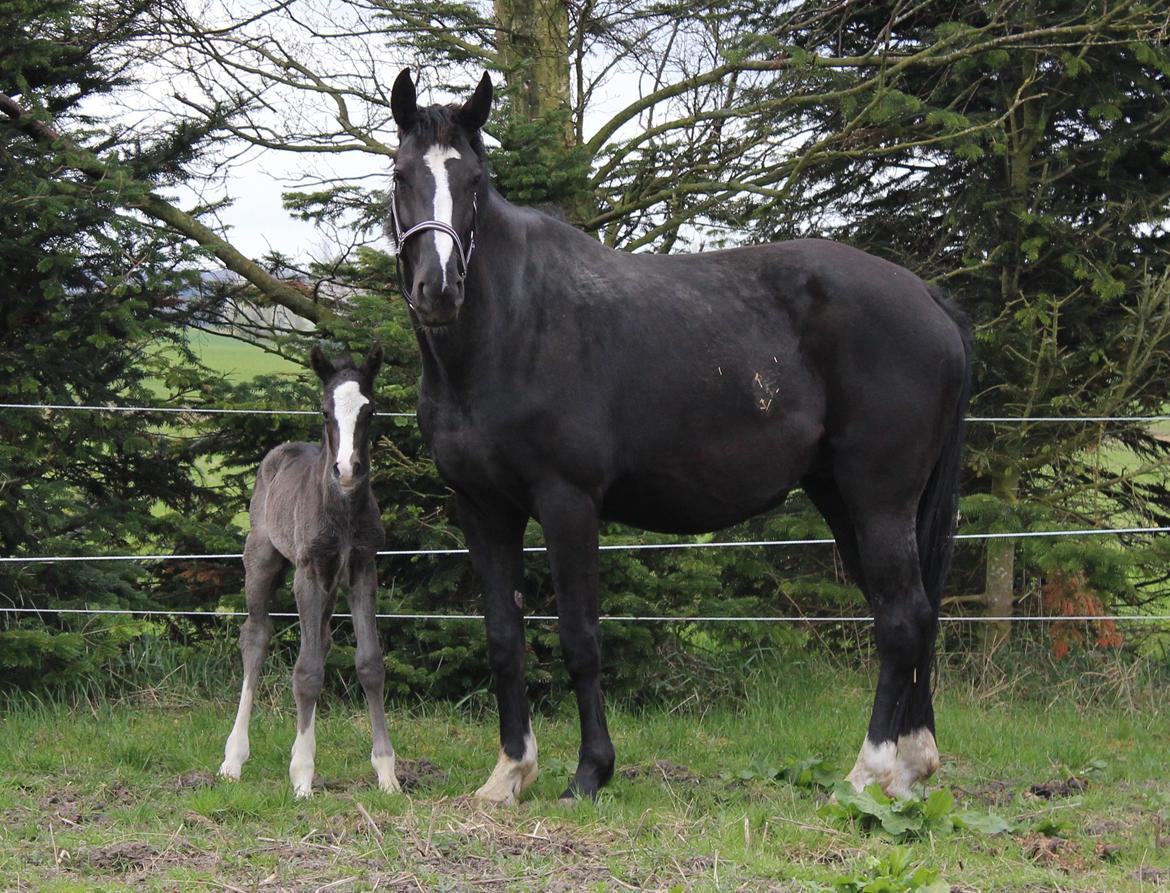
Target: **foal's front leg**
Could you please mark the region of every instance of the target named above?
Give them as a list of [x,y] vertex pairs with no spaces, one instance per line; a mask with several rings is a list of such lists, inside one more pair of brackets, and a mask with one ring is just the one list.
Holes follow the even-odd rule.
[[294,793],[298,799],[311,796],[315,762],[315,711],[323,685],[325,659],[329,637],[329,621],[332,611],[332,596],[317,572],[311,566],[297,567],[293,587],[300,619],[301,634],[300,649],[293,673],[293,688],[297,711],[297,734],[293,745],[289,771]]
[[248,614],[239,634],[239,645],[243,666],[243,678],[240,701],[234,725],[225,745],[224,759],[219,770],[220,777],[235,781],[240,779],[243,764],[248,759],[250,750],[248,730],[255,692],[273,629],[269,613],[269,602],[287,563],[260,531],[254,529],[247,538],[244,553],[246,599]]
[[388,792],[398,792],[400,788],[395,772],[395,754],[387,732],[384,698],[385,668],[383,654],[376,627],[376,595],[377,581],[375,563],[371,560],[363,563],[352,571],[349,601],[356,641],[355,666],[367,700],[372,733],[371,763],[375,770],[381,790]]
[[478,799],[513,805],[521,791],[534,782],[538,774],[536,741],[531,728],[524,670],[525,639],[520,588],[523,576],[522,538],[527,516],[495,506],[486,506],[460,494],[458,506],[460,521],[466,535],[472,562],[483,590],[489,661],[494,679],[498,706],[501,744],[497,763],[488,780],[475,792]]

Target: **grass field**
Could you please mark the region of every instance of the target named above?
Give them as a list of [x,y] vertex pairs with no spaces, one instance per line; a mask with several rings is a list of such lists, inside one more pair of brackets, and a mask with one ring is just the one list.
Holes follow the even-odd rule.
[[[517,808],[484,808],[466,798],[493,766],[497,747],[493,715],[474,699],[461,707],[418,707],[391,713],[391,730],[409,793],[386,796],[372,787],[367,723],[359,704],[324,702],[318,724],[318,769],[326,788],[309,801],[292,800],[286,772],[294,718],[284,679],[274,681],[253,718],[252,757],[237,785],[214,780],[235,703],[159,699],[157,691],[131,702],[67,706],[24,702],[9,704],[0,727],[0,886],[5,890],[228,890],[269,891],[440,890],[887,891],[1134,893],[1170,889],[1170,826],[1159,840],[1160,821],[1170,815],[1170,778],[1166,772],[1170,714],[1164,698],[1139,686],[1125,690],[1126,705],[1077,706],[1061,691],[1051,701],[1006,696],[980,699],[965,685],[945,679],[938,702],[944,763],[934,787],[953,791],[958,809],[1008,819],[1014,830],[994,835],[968,831],[923,834],[903,841],[826,814],[825,790],[776,779],[774,768],[812,755],[847,770],[863,733],[872,679],[814,662],[758,682],[746,702],[610,713],[620,769],[598,802],[561,803],[557,799],[574,764],[577,726],[572,706],[534,720],[543,774]],[[225,699],[237,682],[225,679]]]
[[204,364],[213,369],[221,371],[234,381],[241,382],[262,374],[283,372],[293,374],[305,373],[304,368],[281,357],[227,336],[193,330],[189,330],[188,341],[192,349]]

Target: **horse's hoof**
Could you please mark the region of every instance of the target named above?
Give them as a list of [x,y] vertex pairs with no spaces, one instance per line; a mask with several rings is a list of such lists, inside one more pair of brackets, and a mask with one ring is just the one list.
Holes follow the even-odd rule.
[[513,759],[501,748],[497,763],[486,783],[477,790],[474,796],[479,800],[510,806],[515,806],[520,793],[535,782],[539,772],[535,739],[530,732],[525,741],[525,751],[521,760]]

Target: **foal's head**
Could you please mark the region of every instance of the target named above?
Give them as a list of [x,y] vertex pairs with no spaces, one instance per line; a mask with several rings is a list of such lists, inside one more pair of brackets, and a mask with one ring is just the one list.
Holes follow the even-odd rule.
[[360,368],[347,356],[331,361],[318,346],[313,348],[310,357],[312,367],[324,385],[322,404],[325,444],[332,478],[346,494],[367,482],[370,467],[368,435],[370,421],[373,414],[373,382],[382,362],[383,352],[378,344],[369,351]]
[[390,103],[399,133],[399,145],[395,155],[391,209],[391,225],[398,250],[399,280],[407,302],[420,324],[431,329],[454,323],[463,300],[464,281],[474,242],[477,200],[485,194],[487,184],[484,147],[479,131],[488,118],[492,99],[492,83],[486,72],[472,96],[464,105],[417,107],[415,86],[407,68],[396,78]]

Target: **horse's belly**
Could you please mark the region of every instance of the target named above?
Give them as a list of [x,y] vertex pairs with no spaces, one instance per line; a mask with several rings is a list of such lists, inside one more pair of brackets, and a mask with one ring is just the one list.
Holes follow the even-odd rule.
[[783,502],[788,492],[788,488],[731,499],[666,480],[658,481],[641,479],[637,481],[620,481],[608,491],[603,503],[602,514],[604,518],[646,530],[683,534],[708,532],[730,526],[775,507]]
[[803,475],[803,463],[790,465],[777,455],[746,464],[672,463],[628,474],[617,479],[607,490],[603,498],[602,515],[606,518],[649,530],[680,533],[708,532],[732,525],[778,506]]

